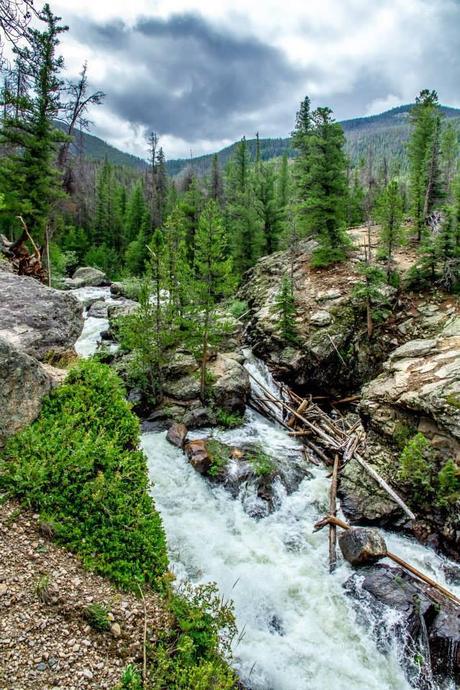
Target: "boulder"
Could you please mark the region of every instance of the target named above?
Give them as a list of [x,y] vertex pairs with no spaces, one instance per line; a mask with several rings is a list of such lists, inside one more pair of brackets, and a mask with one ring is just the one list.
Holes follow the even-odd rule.
[[192,466],[201,474],[207,474],[212,464],[212,460],[208,452],[206,441],[202,439],[198,439],[187,442],[184,449],[187,457]]
[[110,304],[108,307],[108,316],[110,321],[112,321],[116,318],[129,315],[135,312],[139,307],[139,303],[133,300],[121,298],[114,304]]
[[108,315],[108,308],[107,303],[101,300],[97,300],[91,304],[88,310],[88,316],[95,318],[102,318],[106,319]]
[[184,423],[188,428],[193,429],[201,428],[214,425],[216,422],[216,417],[210,408],[200,406],[200,407],[193,408],[187,411],[183,419]]
[[189,375],[175,380],[166,380],[163,385],[163,390],[164,394],[174,399],[179,400],[188,401],[198,399],[200,394],[200,381],[198,377],[193,375]]
[[224,354],[219,354],[216,359],[209,367],[211,374],[215,377],[215,381],[212,386],[212,396],[216,406],[230,412],[236,412],[240,413],[244,412],[247,400],[250,390],[250,381],[248,373],[244,367],[235,359]]
[[[425,687],[422,676],[424,670],[414,658],[414,648],[425,649],[428,643],[432,669],[436,680],[443,681],[460,680],[460,613],[456,607],[402,569],[381,564],[377,564],[354,575],[345,583],[345,589],[353,596],[355,604],[362,616],[364,623],[376,630],[378,643],[383,651],[390,651],[392,641],[396,637],[402,646],[400,658],[408,676],[413,680],[414,687]],[[394,611],[398,615],[386,615],[385,608]]]
[[71,279],[65,279],[65,285],[68,289],[72,289],[84,287],[101,287],[110,285],[110,282],[104,272],[96,268],[90,267],[79,267],[74,273]]
[[331,313],[325,310],[319,310],[315,312],[310,316],[310,323],[316,326],[320,327],[324,327],[330,325],[333,319]]
[[366,565],[377,561],[386,556],[387,550],[386,544],[384,538],[378,530],[370,528],[352,528],[341,532],[339,539],[339,544],[343,557],[353,565]]
[[32,278],[0,271],[0,337],[8,341],[14,347],[40,360],[51,359],[69,352],[80,335],[83,327],[82,306],[73,295],[47,287]]
[[179,448],[183,448],[188,432],[187,427],[183,424],[177,423],[173,423],[169,429],[166,437],[169,442],[173,445]]
[[165,367],[164,372],[165,376],[170,379],[183,377],[198,370],[198,365],[195,357],[188,353],[177,351],[173,355]]
[[40,412],[42,398],[48,394],[55,385],[55,381],[49,370],[34,358],[22,351],[17,349],[9,342],[0,337],[0,447],[2,447],[7,437],[12,435],[35,420]]

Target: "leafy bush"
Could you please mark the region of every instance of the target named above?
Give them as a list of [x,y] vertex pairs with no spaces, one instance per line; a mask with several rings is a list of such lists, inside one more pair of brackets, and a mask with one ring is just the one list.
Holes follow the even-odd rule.
[[88,360],[80,363],[70,371],[65,383],[49,396],[37,421],[8,442],[0,459],[0,482],[8,493],[17,497],[42,514],[44,520],[50,524],[58,540],[80,555],[85,565],[96,572],[109,577],[122,587],[137,590],[137,583],[161,587],[161,578],[168,565],[165,538],[161,520],[148,493],[148,478],[145,457],[138,448],[139,423],[125,400],[122,384],[114,372],[107,366]]
[[273,474],[275,469],[275,463],[273,459],[262,450],[259,448],[247,454],[246,457],[252,466],[255,474],[259,477],[267,477]]
[[244,423],[244,416],[236,413],[232,413],[226,410],[220,408],[215,411],[217,423],[222,427],[227,429],[231,429],[236,428],[240,426]]
[[237,678],[225,659],[231,656],[231,644],[237,633],[232,607],[221,600],[215,583],[196,587],[186,584],[176,593],[171,593],[169,607],[173,617],[173,624],[164,634],[157,645],[151,665],[152,671],[148,687],[154,690],[232,690],[237,687]]
[[438,474],[438,490],[437,494],[438,504],[442,506],[457,501],[460,497],[460,470],[452,459],[449,459],[442,467]]
[[400,456],[400,469],[399,474],[401,479],[409,484],[414,491],[414,497],[418,500],[426,499],[433,491],[432,478],[432,468],[429,457],[430,451],[430,446],[429,442],[423,434],[417,433],[414,437],[407,442]]
[[325,268],[345,260],[346,258],[346,251],[341,247],[321,246],[314,250],[310,263],[311,267],[317,269]]
[[399,421],[395,424],[395,426],[393,433],[393,439],[396,444],[400,449],[404,449],[406,445],[416,433],[416,429],[403,422]]
[[229,448],[216,439],[209,439],[206,444],[208,452],[211,459],[211,466],[208,472],[209,476],[215,477],[219,475],[225,468],[229,460]]
[[91,603],[85,610],[85,617],[92,628],[99,632],[104,632],[110,629],[110,623],[108,615],[108,611],[105,605],[97,603]]
[[232,316],[236,318],[242,317],[248,310],[248,303],[243,300],[239,300],[235,299],[230,305],[229,310]]
[[143,685],[142,678],[140,674],[133,665],[129,664],[124,671],[120,683],[113,690],[143,690]]

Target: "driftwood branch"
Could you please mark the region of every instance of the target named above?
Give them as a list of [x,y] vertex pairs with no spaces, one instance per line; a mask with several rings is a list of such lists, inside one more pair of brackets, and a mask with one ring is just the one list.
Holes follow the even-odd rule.
[[[330,515],[335,516],[336,514],[337,485],[339,465],[339,455],[335,454],[333,471],[330,489],[329,502],[329,509]],[[337,558],[336,547],[337,538],[336,531],[336,526],[331,522],[329,526],[329,568],[331,573],[335,570]]]

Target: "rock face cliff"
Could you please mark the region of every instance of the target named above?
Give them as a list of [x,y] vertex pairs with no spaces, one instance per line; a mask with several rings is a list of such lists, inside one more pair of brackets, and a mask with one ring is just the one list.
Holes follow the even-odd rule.
[[32,278],[18,276],[0,269],[0,448],[4,443],[6,438],[32,422],[39,414],[42,399],[65,375],[64,371],[46,363],[72,353],[74,344],[81,332],[83,324],[82,308],[73,296],[47,287]]

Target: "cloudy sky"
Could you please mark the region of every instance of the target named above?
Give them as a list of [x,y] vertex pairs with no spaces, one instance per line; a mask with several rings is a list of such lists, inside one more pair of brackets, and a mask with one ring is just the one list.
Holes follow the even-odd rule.
[[339,119],[381,112],[398,104],[410,102],[421,88],[436,88],[443,103],[460,107],[460,52],[457,45],[460,28],[460,0],[198,0],[54,0],[51,7],[71,27],[62,44],[68,72],[77,74],[83,60],[88,60],[91,85],[107,93],[105,104],[92,112],[93,132],[123,150],[145,156],[145,132],[156,130],[169,159],[215,151],[243,136],[286,136],[292,128],[299,101],[308,93],[315,105],[330,105]]

